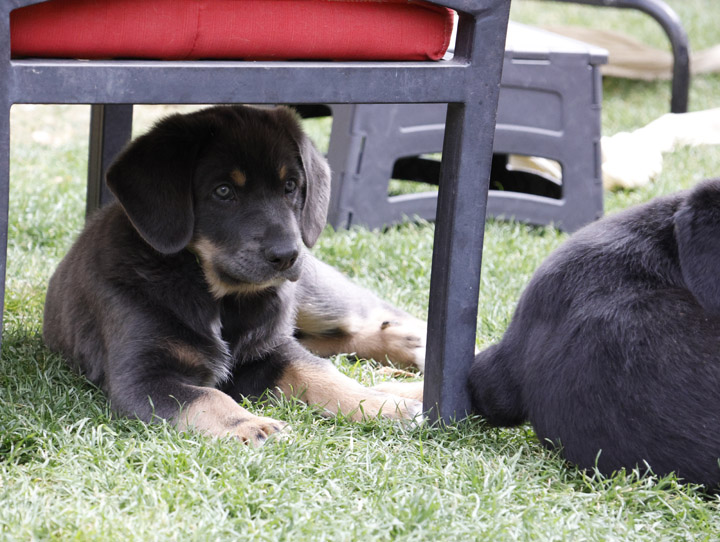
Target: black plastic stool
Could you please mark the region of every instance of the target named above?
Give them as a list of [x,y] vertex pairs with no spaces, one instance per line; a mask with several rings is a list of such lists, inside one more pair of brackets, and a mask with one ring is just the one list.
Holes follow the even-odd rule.
[[[601,216],[603,211],[600,146],[602,89],[599,66],[607,61],[607,54],[603,49],[528,26],[510,23],[505,53],[494,145],[493,189],[488,200],[488,213],[496,217],[511,218],[535,224],[550,224],[567,231],[573,231]],[[445,104],[357,104],[352,105],[332,105],[333,125],[328,156],[333,173],[333,185],[329,221],[335,228],[346,228],[355,224],[377,229],[415,216],[435,220],[437,191],[388,196],[388,179],[397,178],[437,183],[440,164],[417,156],[441,151],[446,110]],[[562,169],[561,184],[505,168],[504,156],[509,154],[544,157],[558,162]],[[481,101],[487,89],[477,88],[476,99]]]

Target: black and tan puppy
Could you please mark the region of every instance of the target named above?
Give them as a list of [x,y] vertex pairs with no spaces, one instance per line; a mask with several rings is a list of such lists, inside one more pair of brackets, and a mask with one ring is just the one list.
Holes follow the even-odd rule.
[[357,418],[380,415],[409,420],[421,413],[421,383],[385,385],[383,391],[367,388],[339,373],[329,361],[312,355],[294,336],[297,316],[299,337],[312,349],[324,355],[344,351],[421,367],[424,354],[424,324],[360,289],[307,253],[325,226],[330,183],[328,165],[301,130],[294,114],[288,109],[267,110],[229,105],[169,117],[130,144],[108,171],[107,183],[119,201],[96,213],[50,280],[45,309],[44,338],[49,348],[61,352],[88,378],[103,388],[117,412],[149,421],[156,417],[212,435],[232,435],[256,444],[283,427],[283,422],[255,416],[236,403],[241,396],[255,397],[270,389]]
[[566,459],[586,469],[596,466],[605,475],[619,469],[650,468],[658,476],[674,472],[686,482],[701,483],[716,490],[720,481],[720,212],[720,179],[700,184],[692,190],[665,197],[611,216],[579,231],[541,265],[524,292],[503,340],[476,356],[470,379],[474,409],[495,425],[514,425],[530,419],[541,442],[560,446]]

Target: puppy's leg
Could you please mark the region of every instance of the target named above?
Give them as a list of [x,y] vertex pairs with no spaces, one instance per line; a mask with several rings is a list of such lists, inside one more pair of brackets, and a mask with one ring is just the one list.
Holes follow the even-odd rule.
[[210,436],[221,437],[235,437],[246,443],[256,446],[262,445],[269,435],[281,431],[286,425],[285,423],[268,417],[257,416],[239,406],[237,402],[224,393],[214,388],[198,388],[194,390],[197,394],[197,398],[180,410],[175,418],[176,425],[180,430],[191,429]]
[[190,429],[212,437],[235,437],[242,441],[256,446],[262,444],[269,435],[281,431],[287,424],[270,418],[257,416],[246,410],[226,394],[214,388],[188,384],[188,378],[179,378],[173,371],[150,378],[142,378],[137,374],[116,391],[111,388],[108,393],[113,409],[122,414],[136,417],[147,422],[151,422],[159,418],[168,420],[182,431]]
[[295,342],[282,347],[281,354],[287,361],[276,382],[276,387],[285,395],[299,398],[305,403],[322,407],[332,414],[342,413],[355,420],[380,416],[401,420],[414,420],[418,422],[422,420],[422,403],[417,400],[375,389],[367,388],[356,381],[340,373],[328,360],[314,356]]
[[423,401],[424,381],[404,382],[388,381],[374,386],[372,389],[385,393],[416,400],[417,401]]
[[384,302],[369,291],[356,285],[333,268],[313,258],[309,258],[298,285],[298,311],[296,323],[299,339],[304,346],[317,355],[326,357],[337,353],[354,353],[360,358],[374,359],[382,363],[389,361],[399,367],[414,367],[422,370],[424,366],[427,327],[426,323]]

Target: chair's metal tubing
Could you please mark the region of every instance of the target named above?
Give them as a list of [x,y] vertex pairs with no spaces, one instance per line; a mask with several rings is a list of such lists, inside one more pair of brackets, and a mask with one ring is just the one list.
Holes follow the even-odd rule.
[[131,138],[133,104],[112,105],[97,104],[91,106],[87,196],[86,211],[88,215],[98,208],[110,202],[113,198],[104,181],[107,170],[114,159]]
[[464,39],[459,39],[456,54],[471,61],[467,84],[470,90],[466,100],[448,103],[439,186],[430,291],[424,398],[424,407],[431,421],[441,420],[447,422],[465,417],[470,410],[470,399],[467,387],[467,376],[473,360],[484,230],[498,98],[501,77],[509,3],[499,0],[489,7],[486,16],[473,21],[468,17],[461,16],[459,30]]
[[661,0],[556,0],[559,1],[598,6],[634,9],[642,11],[655,19],[663,28],[671,44],[674,59],[673,70],[671,107],[671,113],[685,113],[688,108],[690,79],[689,41],[678,14]]
[[419,103],[462,101],[467,93],[466,80],[467,63],[462,61],[394,63],[335,62],[318,63],[215,61],[115,61],[31,60],[11,60],[9,72],[10,99],[15,103],[102,103],[106,104],[183,103]]
[[[0,89],[0,95],[2,99],[0,111],[0,309],[4,308],[4,302],[6,278],[6,270],[8,237],[9,197],[10,135],[10,108],[11,104],[7,101],[7,97]],[[4,311],[0,310],[0,339],[2,332],[2,327]]]
[[492,139],[493,130],[487,130],[482,108],[478,105],[455,104],[449,104],[446,126],[444,148],[452,151],[443,155],[439,192],[431,278],[424,400],[425,408],[432,420],[450,421],[454,418],[463,418],[470,409],[466,380],[474,349],[474,342],[477,320],[478,296],[485,212],[489,185],[490,153],[479,153],[478,149],[490,149],[483,140]]

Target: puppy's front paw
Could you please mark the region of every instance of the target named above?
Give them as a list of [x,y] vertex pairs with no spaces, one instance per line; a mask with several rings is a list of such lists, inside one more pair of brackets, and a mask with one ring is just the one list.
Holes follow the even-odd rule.
[[[411,426],[418,426],[423,424],[425,420],[423,412],[423,402],[403,397],[397,397],[395,404],[396,412],[401,415],[397,418]],[[394,416],[390,416],[389,417],[394,418]]]
[[222,436],[228,436],[235,437],[247,444],[257,447],[262,445],[272,435],[286,434],[289,430],[289,426],[284,422],[267,417],[251,416],[228,420],[228,430]]
[[366,397],[360,404],[360,406],[352,418],[357,420],[367,418],[383,417],[401,421],[416,425],[422,424],[424,420],[423,413],[423,402],[412,399],[384,393],[377,392],[372,396]]
[[267,417],[256,416],[245,409],[227,395],[215,389],[202,389],[202,394],[179,413],[177,420],[177,427],[181,430],[190,429],[210,437],[232,437],[237,438],[243,442],[256,447],[262,445],[270,435],[279,434],[287,430],[287,423]]
[[423,409],[423,405],[422,401],[413,400],[409,400],[405,399],[406,403],[405,414],[404,420],[406,420],[410,426],[420,426],[425,422],[425,418]]
[[407,382],[387,381],[374,386],[372,389],[380,392],[411,399],[422,402],[423,398],[424,386],[424,381]]

